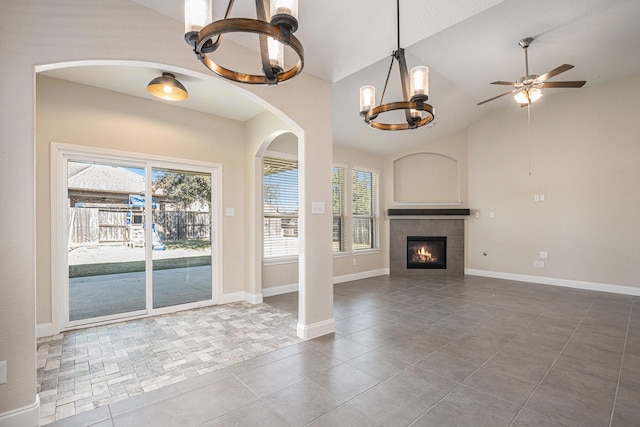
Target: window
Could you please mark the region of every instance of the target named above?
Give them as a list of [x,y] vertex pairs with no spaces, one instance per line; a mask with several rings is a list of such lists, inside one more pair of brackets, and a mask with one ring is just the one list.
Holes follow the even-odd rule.
[[264,259],[269,259],[297,257],[299,252],[298,225],[298,162],[293,158],[283,158],[287,155],[280,157],[264,156],[263,161],[263,230],[264,238],[263,255]]
[[345,173],[346,171],[344,167],[334,166],[332,170],[332,201],[333,223],[333,252],[342,252],[346,250],[346,211],[345,207],[346,203],[345,178]]
[[352,209],[353,231],[353,250],[366,249],[378,248],[378,232],[379,228],[378,207],[378,174],[374,172],[353,169],[352,174]]

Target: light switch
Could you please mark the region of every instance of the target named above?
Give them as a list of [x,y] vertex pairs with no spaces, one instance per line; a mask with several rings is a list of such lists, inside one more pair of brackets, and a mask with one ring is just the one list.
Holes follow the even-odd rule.
[[325,203],[323,202],[312,202],[312,214],[324,214],[325,212]]

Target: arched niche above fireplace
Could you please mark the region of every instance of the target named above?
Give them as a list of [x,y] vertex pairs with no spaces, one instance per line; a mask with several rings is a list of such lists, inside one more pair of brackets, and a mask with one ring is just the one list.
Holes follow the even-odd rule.
[[421,203],[428,204],[460,204],[460,185],[459,164],[458,160],[442,154],[426,152],[408,154],[393,161],[393,174],[394,204],[417,204]]

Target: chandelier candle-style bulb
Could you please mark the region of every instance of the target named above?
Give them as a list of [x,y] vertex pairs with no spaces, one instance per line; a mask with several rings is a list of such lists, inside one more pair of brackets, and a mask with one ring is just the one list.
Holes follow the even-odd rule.
[[410,90],[412,99],[415,97],[419,97],[424,99],[428,99],[429,85],[429,70],[427,66],[422,65],[413,67],[410,72]]
[[374,107],[375,103],[375,87],[370,85],[360,87],[360,115],[366,115],[366,113]]
[[212,22],[212,0],[185,0],[185,33],[199,32],[203,27]]
[[270,3],[270,10],[272,18],[274,15],[283,14],[289,15],[297,19],[298,17],[298,4],[297,0],[272,0]]
[[279,42],[279,41],[269,37],[267,38],[268,43],[269,61],[272,69],[277,72],[282,72],[284,69],[284,45]]
[[279,25],[286,28],[292,33],[296,31],[298,26],[298,0],[270,0],[270,12],[271,18],[270,22],[275,25]]

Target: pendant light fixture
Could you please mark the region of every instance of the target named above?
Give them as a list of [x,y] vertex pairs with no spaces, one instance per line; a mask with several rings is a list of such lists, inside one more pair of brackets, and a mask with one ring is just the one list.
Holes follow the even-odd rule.
[[[239,83],[276,85],[297,76],[302,70],[304,62],[304,50],[302,44],[293,34],[298,29],[298,0],[255,0],[257,19],[237,18],[229,18],[235,0],[229,0],[224,19],[212,22],[212,0],[185,0],[185,40],[193,49],[197,59],[216,75]],[[223,36],[230,33],[250,33],[258,35],[260,62],[263,74],[250,74],[231,70],[214,61],[210,55],[218,49],[223,41]],[[294,66],[287,69],[284,62],[284,46],[289,46],[298,58]]]
[[[398,48],[392,54],[392,58],[379,106],[375,106],[375,87],[368,85],[360,88],[360,113],[368,125],[376,129],[385,130],[397,130],[414,129],[426,125],[434,120],[434,108],[427,103],[429,90],[428,81],[429,69],[425,66],[417,66],[412,68],[409,74],[407,70],[404,49],[400,48],[400,21],[399,0],[397,0],[397,42]],[[403,99],[402,101],[383,104],[384,97],[394,61],[398,62],[401,82]],[[395,110],[404,110],[405,116],[405,121],[398,123],[384,123],[377,120],[380,114]]]
[[167,72],[163,72],[161,77],[154,78],[147,86],[147,91],[154,96],[165,100],[174,101],[180,101],[188,98],[188,93],[185,87],[176,79],[174,74]]

